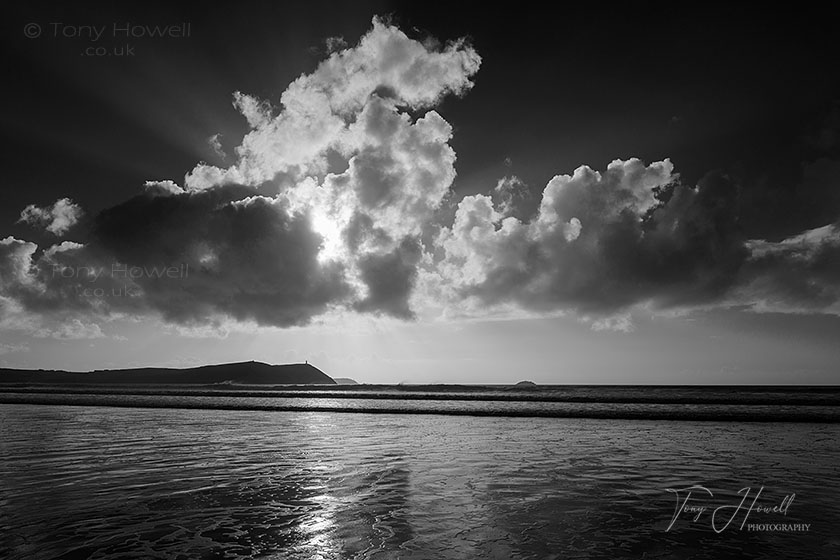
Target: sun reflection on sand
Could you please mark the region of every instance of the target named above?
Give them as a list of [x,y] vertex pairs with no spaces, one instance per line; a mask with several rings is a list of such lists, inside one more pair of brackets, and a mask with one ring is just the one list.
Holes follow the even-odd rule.
[[301,529],[307,536],[307,540],[300,548],[309,553],[310,557],[316,560],[326,560],[340,557],[341,551],[341,543],[336,541],[333,537],[336,525],[334,516],[336,505],[336,500],[328,494],[313,497],[313,501],[316,505],[316,512],[301,523]]

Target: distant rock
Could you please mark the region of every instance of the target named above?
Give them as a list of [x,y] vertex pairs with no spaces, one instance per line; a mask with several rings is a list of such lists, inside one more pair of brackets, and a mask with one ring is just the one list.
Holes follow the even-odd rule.
[[531,390],[538,389],[538,385],[532,381],[524,380],[515,384],[514,388],[521,389],[527,389]]
[[343,385],[358,385],[358,382],[353,379],[349,378],[333,378],[336,384]]
[[59,370],[25,370],[0,368],[0,383],[31,383],[64,385],[69,384],[122,384],[153,385],[186,384],[195,385],[226,384],[254,385],[307,384],[337,384],[332,378],[310,364],[295,364],[273,365],[252,361],[235,363],[209,365],[191,368],[148,368],[105,370],[97,370],[89,372],[70,372]]

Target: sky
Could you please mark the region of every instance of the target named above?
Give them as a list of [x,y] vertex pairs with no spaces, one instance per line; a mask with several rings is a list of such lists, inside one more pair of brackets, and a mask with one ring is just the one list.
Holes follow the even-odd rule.
[[374,383],[550,383],[835,384],[840,356],[840,77],[833,69],[838,53],[830,18],[813,7],[794,13],[722,6],[562,6],[555,14],[526,3],[503,13],[478,2],[308,2],[244,2],[230,8],[149,3],[85,7],[34,2],[12,8],[2,22],[2,49],[6,66],[1,110],[5,181],[0,193],[0,367],[77,370],[146,366],[182,367],[231,361],[310,362],[333,376]]

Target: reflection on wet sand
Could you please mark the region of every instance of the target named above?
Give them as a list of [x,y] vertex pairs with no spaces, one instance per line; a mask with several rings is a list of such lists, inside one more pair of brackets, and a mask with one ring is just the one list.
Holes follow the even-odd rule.
[[295,547],[301,558],[358,558],[376,551],[401,551],[414,537],[414,532],[408,520],[409,472],[402,457],[384,457],[363,460],[356,469],[345,474],[338,473],[325,489],[325,493],[315,498],[318,506],[301,525],[310,537],[305,542]]
[[[181,427],[194,435],[190,438],[174,437],[177,426],[148,429],[146,438],[127,437],[134,428],[116,423],[105,410],[75,417],[83,409],[68,409],[60,425],[76,425],[76,430],[52,430],[42,414],[52,411],[35,408],[25,437],[2,438],[4,486],[14,492],[4,492],[3,510],[22,514],[13,527],[5,522],[0,552],[11,558],[247,558],[277,554],[301,558],[351,558],[377,550],[396,550],[414,537],[408,518],[409,471],[403,454],[387,451],[380,456],[358,456],[352,448],[342,452],[345,460],[336,460],[331,450],[300,433],[335,429],[318,414],[299,419],[286,418],[271,442],[245,433],[249,425],[232,428],[218,442],[209,437],[212,428],[198,420]],[[79,423],[98,432],[97,437],[82,441]],[[42,484],[50,484],[50,492],[37,492]]]
[[[608,550],[620,557],[704,558],[739,557],[815,558],[829,552],[837,506],[829,497],[839,493],[836,465],[840,463],[840,447],[830,425],[804,424],[783,427],[758,424],[527,419],[241,411],[160,410],[15,405],[0,407],[0,557],[12,560],[59,558],[65,560],[240,558],[337,559],[440,558],[587,558]],[[757,482],[797,494],[796,517],[815,524],[808,535],[744,534],[721,537],[709,529],[683,524],[678,531],[665,532],[673,508],[672,497],[663,489],[702,481],[720,489]],[[826,461],[795,461],[819,446]]]

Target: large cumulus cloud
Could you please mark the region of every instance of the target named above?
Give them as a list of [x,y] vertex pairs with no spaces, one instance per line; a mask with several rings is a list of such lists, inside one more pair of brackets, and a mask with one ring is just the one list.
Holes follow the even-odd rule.
[[448,143],[453,133],[450,124],[431,108],[447,94],[461,95],[472,87],[471,77],[478,69],[481,57],[461,40],[439,48],[411,39],[398,29],[374,17],[372,28],[355,47],[332,53],[314,72],[297,78],[282,95],[280,109],[247,94],[237,93],[233,102],[252,127],[237,150],[238,162],[226,169],[200,164],[185,177],[186,189],[196,191],[224,184],[244,184],[271,192],[292,211],[309,214],[314,229],[322,238],[320,259],[340,261],[355,299],[350,305],[358,310],[404,317],[414,316],[408,302],[425,249],[420,242],[455,178],[455,152]]
[[486,305],[512,304],[536,311],[574,310],[586,316],[614,317],[639,304],[658,309],[716,304],[750,306],[755,308],[829,310],[838,302],[837,232],[833,225],[777,242],[747,239],[739,223],[738,202],[740,187],[723,173],[710,173],[694,186],[682,184],[669,159],[647,165],[637,159],[609,163],[604,173],[582,165],[571,175],[557,175],[546,185],[536,217],[525,221],[508,215],[506,200],[498,208],[487,195],[466,196],[458,205],[453,226],[442,230],[437,242],[444,255],[438,269],[442,287],[452,301],[477,300]]
[[[282,95],[278,107],[250,95],[236,91],[233,102],[252,128],[236,151],[236,161],[229,169],[200,164],[186,175],[183,188],[171,180],[147,181],[143,193],[90,219],[92,226],[85,244],[68,242],[45,249],[15,238],[3,241],[1,293],[15,309],[46,314],[72,312],[111,316],[115,313],[160,313],[168,322],[203,323],[219,316],[277,326],[301,325],[335,307],[408,318],[414,315],[408,304],[425,250],[420,241],[455,178],[455,154],[449,144],[453,129],[432,107],[448,94],[460,95],[470,89],[481,58],[462,40],[443,45],[411,39],[398,29],[375,17],[371,29],[356,46],[332,53],[316,70],[295,80]],[[54,212],[32,206],[23,212],[27,221],[45,222]],[[185,266],[180,276],[170,277],[153,271]],[[63,234],[71,224],[66,219],[52,229]],[[120,266],[140,271],[128,279]]]
[[363,37],[357,46],[333,53],[310,74],[303,75],[293,82],[280,98],[282,109],[277,111],[267,103],[247,94],[236,92],[234,103],[252,127],[237,150],[238,162],[226,170],[200,163],[186,178],[187,188],[199,189],[225,182],[236,182],[254,185],[273,180],[280,173],[291,173],[297,178],[322,175],[328,170],[327,153],[331,148],[349,157],[359,149],[361,139],[347,128],[371,101],[371,96],[389,99],[394,107],[418,110],[434,106],[446,93],[463,94],[472,87],[471,77],[479,68],[480,56],[462,41],[452,42],[442,49],[436,49],[408,37],[397,28],[374,17],[372,30]]

